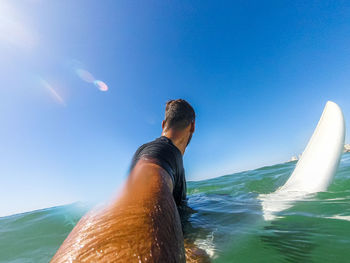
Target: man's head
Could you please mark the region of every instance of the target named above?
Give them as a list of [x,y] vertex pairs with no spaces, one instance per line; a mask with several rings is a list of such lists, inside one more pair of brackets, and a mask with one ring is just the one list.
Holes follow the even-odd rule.
[[184,136],[188,137],[187,146],[190,141],[195,128],[195,114],[194,110],[190,104],[186,100],[180,99],[171,100],[166,103],[165,118],[162,123],[163,133],[167,133],[169,131],[176,134],[181,134]]

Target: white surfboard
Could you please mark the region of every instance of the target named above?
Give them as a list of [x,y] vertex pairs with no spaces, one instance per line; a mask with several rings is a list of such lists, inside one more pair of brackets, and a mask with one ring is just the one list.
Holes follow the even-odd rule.
[[258,197],[261,201],[265,220],[271,220],[275,218],[277,213],[291,207],[295,201],[301,200],[305,198],[310,194],[318,192],[325,191],[331,182],[337,169],[344,145],[345,131],[345,124],[343,115],[339,106],[335,102],[328,101],[324,109],[316,128],[292,174],[285,184],[276,191],[270,194],[262,194]]

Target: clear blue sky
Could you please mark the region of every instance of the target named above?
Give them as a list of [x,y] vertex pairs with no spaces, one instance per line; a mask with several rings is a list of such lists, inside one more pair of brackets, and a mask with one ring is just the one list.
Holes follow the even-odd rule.
[[[293,155],[301,153],[313,131],[327,100],[333,100],[342,107],[348,124],[350,115],[350,3],[346,1],[154,1],[20,0],[2,1],[0,8],[0,74],[1,78],[0,97],[0,149],[1,200],[0,215],[79,200],[103,198],[113,193],[125,178],[131,157],[138,146],[160,136],[165,102],[169,99],[184,98],[192,104],[198,114],[196,131],[184,158],[187,180],[197,180],[286,161]],[[99,86],[94,84],[94,80],[100,80]]]

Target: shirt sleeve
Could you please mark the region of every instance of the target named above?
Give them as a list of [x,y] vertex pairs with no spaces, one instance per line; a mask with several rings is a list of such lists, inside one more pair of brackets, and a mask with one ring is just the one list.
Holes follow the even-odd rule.
[[143,149],[145,148],[146,144],[144,144],[140,146],[136,151],[133,156],[131,164],[129,169],[129,173],[130,173],[136,164],[139,159],[140,159],[140,155]]

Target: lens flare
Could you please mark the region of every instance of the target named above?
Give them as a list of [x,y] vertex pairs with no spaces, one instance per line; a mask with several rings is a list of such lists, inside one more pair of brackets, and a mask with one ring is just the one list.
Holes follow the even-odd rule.
[[109,90],[109,88],[106,83],[102,81],[95,78],[94,75],[87,70],[85,68],[84,64],[78,60],[72,59],[69,62],[68,60],[68,65],[79,78],[85,82],[93,84],[96,87],[101,91],[105,92]]
[[41,85],[49,91],[52,96],[58,103],[64,105],[62,106],[66,106],[66,105],[63,99],[60,95],[46,80],[42,79],[38,80],[40,81]]
[[107,84],[100,80],[95,80],[94,83],[97,88],[101,91],[108,91],[108,87]]
[[89,72],[86,70],[79,68],[77,70],[76,68],[76,73],[79,77],[81,79],[86,82],[91,83],[93,83],[95,79],[93,75]]

